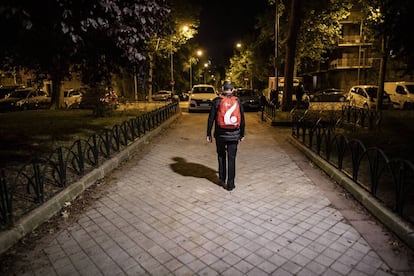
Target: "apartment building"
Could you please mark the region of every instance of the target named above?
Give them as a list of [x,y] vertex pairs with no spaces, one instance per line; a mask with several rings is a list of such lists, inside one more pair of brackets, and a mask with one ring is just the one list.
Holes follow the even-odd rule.
[[339,88],[347,90],[353,85],[362,84],[377,84],[379,69],[380,59],[378,54],[373,47],[373,41],[364,29],[362,12],[354,9],[348,17],[340,22],[342,26],[342,35],[339,39],[336,48],[329,57],[328,61],[320,63],[307,75],[312,77],[312,85],[314,90],[325,88]]

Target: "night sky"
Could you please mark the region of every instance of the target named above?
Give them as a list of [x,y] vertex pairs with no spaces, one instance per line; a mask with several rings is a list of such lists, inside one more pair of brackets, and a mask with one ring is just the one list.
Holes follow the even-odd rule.
[[206,48],[208,56],[212,58],[213,62],[217,64],[223,64],[232,54],[236,43],[242,39],[245,35],[254,31],[254,26],[257,21],[256,17],[263,12],[267,5],[267,0],[252,0],[248,1],[232,0],[201,0],[203,7],[200,20],[199,35],[200,44]]

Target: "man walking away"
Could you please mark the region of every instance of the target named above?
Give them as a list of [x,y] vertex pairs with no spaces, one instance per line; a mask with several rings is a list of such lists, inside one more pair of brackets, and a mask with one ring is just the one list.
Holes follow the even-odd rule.
[[219,182],[218,184],[230,191],[234,189],[235,185],[234,181],[235,177],[235,165],[238,142],[244,140],[245,125],[244,110],[239,98],[233,95],[234,87],[232,83],[228,81],[225,81],[222,88],[223,91],[221,96],[214,99],[212,107],[208,118],[207,129],[207,141],[212,143],[212,128],[214,123],[214,136],[216,140],[216,148],[218,156]]

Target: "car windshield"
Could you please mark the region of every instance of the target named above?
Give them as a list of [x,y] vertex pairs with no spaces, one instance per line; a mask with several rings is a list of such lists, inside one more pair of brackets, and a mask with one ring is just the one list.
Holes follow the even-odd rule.
[[23,99],[21,98],[26,98],[30,91],[31,90],[17,90],[13,92],[12,92],[9,97],[14,98],[18,98]]
[[214,89],[211,87],[194,87],[192,93],[196,94],[199,93],[210,93],[214,94]]
[[171,92],[164,91],[160,91],[156,94],[168,94]]
[[414,94],[414,85],[406,85],[407,89],[410,94]]

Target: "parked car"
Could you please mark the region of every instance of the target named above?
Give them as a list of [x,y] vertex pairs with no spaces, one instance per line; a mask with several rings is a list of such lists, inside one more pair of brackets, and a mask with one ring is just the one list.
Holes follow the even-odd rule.
[[187,92],[176,92],[176,94],[179,98],[181,101],[187,101],[189,97],[189,94],[191,93]]
[[17,89],[9,94],[6,98],[0,100],[0,110],[3,111],[22,110],[42,108],[49,108],[51,104],[51,97],[49,97],[47,93],[41,90],[27,89]]
[[237,89],[235,94],[240,100],[245,110],[259,110],[260,108],[260,97],[256,91],[249,89]]
[[[372,85],[358,85],[351,87],[347,97],[347,99],[352,107],[353,106],[370,110],[375,109],[377,104],[377,100],[378,86]],[[383,108],[388,109],[392,108],[392,103],[388,94],[384,90],[383,99]]]
[[12,92],[19,88],[22,88],[18,86],[14,86],[14,85],[12,86],[0,86],[0,99],[2,99],[9,95]]
[[164,101],[171,100],[172,98],[172,92],[167,90],[161,90],[159,91],[153,95],[152,96],[152,100],[157,101]]
[[64,104],[66,108],[70,109],[75,108],[79,108],[82,100],[82,93],[80,90],[70,89],[71,90],[64,91]]
[[189,112],[198,111],[208,111],[212,108],[212,100],[218,96],[214,86],[206,84],[200,84],[198,85],[194,85],[191,91],[189,98],[189,104],[188,106]]
[[333,88],[328,88],[330,89],[325,89],[311,93],[308,94],[304,97],[307,97],[309,102],[345,102],[347,97],[347,92],[341,89]]
[[384,82],[384,88],[385,92],[389,94],[394,108],[399,109],[414,109],[414,82],[407,82],[404,81],[400,82]]

